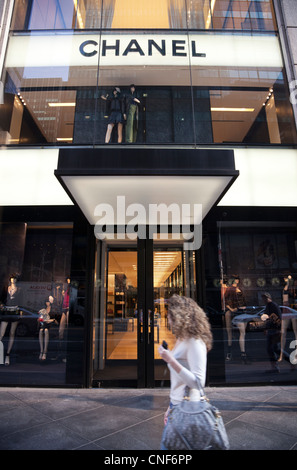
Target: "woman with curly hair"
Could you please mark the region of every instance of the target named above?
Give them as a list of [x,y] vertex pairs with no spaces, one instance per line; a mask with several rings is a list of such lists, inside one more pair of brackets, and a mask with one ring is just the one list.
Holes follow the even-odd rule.
[[164,423],[166,425],[169,411],[172,407],[180,403],[183,399],[186,385],[190,388],[190,400],[200,400],[200,393],[196,386],[196,375],[204,388],[206,375],[207,357],[207,352],[212,348],[212,335],[210,325],[204,311],[195,301],[190,298],[174,295],[169,299],[168,308],[168,321],[177,340],[172,352],[162,346],[159,347],[159,353],[164,361],[167,362],[170,372],[171,389],[170,390],[170,404],[165,414]]

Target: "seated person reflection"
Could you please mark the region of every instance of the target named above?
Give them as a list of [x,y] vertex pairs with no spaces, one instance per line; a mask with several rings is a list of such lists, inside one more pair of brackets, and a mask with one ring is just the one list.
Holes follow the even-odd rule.
[[55,319],[52,319],[50,315],[51,309],[51,303],[52,297],[47,298],[49,299],[45,299],[45,307],[39,311],[39,316],[38,320],[39,324],[39,337],[40,351],[39,360],[46,360],[48,348],[49,340],[49,329],[51,325],[55,322]]

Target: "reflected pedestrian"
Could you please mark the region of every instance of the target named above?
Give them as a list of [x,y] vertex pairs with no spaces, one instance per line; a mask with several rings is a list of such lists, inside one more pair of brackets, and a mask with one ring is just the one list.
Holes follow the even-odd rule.
[[[265,311],[261,316],[261,320],[265,322],[266,346],[267,352],[269,357],[271,369],[266,372],[272,372],[279,373],[280,371],[279,367],[277,363],[281,353],[281,312],[279,306],[273,301],[270,293],[266,292],[262,294],[262,298],[266,305]],[[282,350],[283,358],[289,362],[289,354]]]

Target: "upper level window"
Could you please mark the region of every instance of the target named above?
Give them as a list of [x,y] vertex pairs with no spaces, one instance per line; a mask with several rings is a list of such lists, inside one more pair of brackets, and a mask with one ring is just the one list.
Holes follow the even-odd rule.
[[93,29],[164,29],[249,30],[265,31],[276,29],[273,11],[272,0],[149,0],[89,0],[16,0],[11,28],[15,30]]

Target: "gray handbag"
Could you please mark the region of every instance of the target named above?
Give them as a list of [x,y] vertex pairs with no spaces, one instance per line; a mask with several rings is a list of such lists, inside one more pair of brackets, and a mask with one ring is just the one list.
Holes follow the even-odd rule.
[[191,401],[189,395],[189,388],[186,387],[184,400],[170,410],[167,423],[164,429],[162,441],[162,447],[171,450],[229,450],[229,441],[221,415],[218,409],[212,405],[205,396],[204,391],[201,385],[198,377],[196,377],[197,387],[200,392],[201,397],[201,401]]

